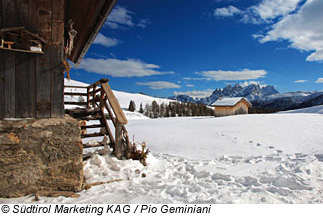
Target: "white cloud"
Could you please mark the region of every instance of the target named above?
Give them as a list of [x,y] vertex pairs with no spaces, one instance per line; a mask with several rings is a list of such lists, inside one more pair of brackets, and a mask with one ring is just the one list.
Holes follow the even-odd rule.
[[147,19],[141,19],[137,25],[139,27],[144,28],[151,22]]
[[85,58],[81,63],[78,68],[83,69],[89,72],[92,72],[100,74],[108,75],[114,77],[139,77],[156,75],[173,74],[175,72],[162,72],[155,70],[160,68],[160,66],[153,64],[148,64],[140,60],[132,59],[123,60],[115,59],[101,59]]
[[270,24],[269,28],[270,30],[264,34],[254,34],[253,37],[263,43],[270,41],[276,41],[285,40],[291,42],[291,47],[304,51],[311,51],[312,53],[307,56],[306,61],[323,61],[323,27],[322,23],[323,17],[323,0],[262,0],[258,5],[250,7],[243,11],[237,8],[232,11],[238,11],[235,13],[230,13],[229,8],[220,10],[219,15],[223,12],[223,16],[232,16],[237,13],[243,17],[239,20],[242,22],[256,24],[265,23]]
[[174,92],[174,94],[175,96],[180,95],[187,95],[195,99],[200,98],[202,98],[210,96],[214,90],[210,89],[207,89],[203,91],[194,91],[178,92]]
[[[205,78],[199,77],[183,77],[184,80],[191,81],[201,81],[205,80]],[[197,73],[198,75],[198,72]]]
[[198,74],[204,77],[205,79],[210,80],[222,81],[223,80],[247,80],[256,79],[264,77],[268,73],[264,70],[255,70],[243,69],[245,70],[237,71],[225,71],[221,70],[213,71],[205,71],[195,73]]
[[130,27],[137,26],[143,28],[144,28],[149,24],[149,20],[147,19],[142,19],[138,21],[138,23],[135,22],[133,16],[134,13],[130,11],[124,7],[118,6],[116,6],[112,11],[107,20],[105,24],[111,28],[113,29],[117,29],[121,27]]
[[187,84],[186,87],[194,87],[194,85],[192,84]]
[[308,61],[322,61],[323,59],[323,50],[320,49],[310,54],[306,59]]
[[136,84],[138,85],[149,86],[150,89],[158,90],[161,89],[180,88],[181,88],[181,86],[174,83],[163,81],[154,81],[152,82],[137,82]]
[[107,37],[100,33],[99,32],[93,43],[94,44],[98,44],[102,45],[106,47],[111,47],[115,46],[119,44],[119,40],[117,39]]
[[120,25],[131,26],[129,27],[134,26],[134,23],[131,14],[133,13],[131,12],[125,8],[120,6],[116,6],[112,11],[107,20],[106,24],[110,27],[114,29],[121,27],[120,26]]
[[239,85],[243,87],[245,87],[251,85],[251,84],[258,85],[262,88],[268,86],[265,84],[260,83],[262,82],[256,81],[245,81],[239,84]]
[[308,80],[295,80],[294,83],[303,83],[308,82]]
[[249,12],[259,17],[264,21],[268,21],[280,16],[284,16],[296,10],[297,7],[299,3],[303,1],[304,0],[263,0],[259,5],[255,6],[249,8]]
[[241,14],[242,12],[241,10],[231,5],[230,6],[222,8],[218,8],[214,10],[214,16],[219,17],[230,17],[235,15],[236,14]]
[[270,41],[286,40],[290,42],[292,47],[300,50],[309,51],[315,51],[307,57],[306,61],[323,61],[323,27],[322,23],[323,17],[323,0],[307,0],[305,4],[301,8],[297,13],[289,14],[273,25],[271,30],[265,34],[263,38],[259,41],[263,43]]
[[323,83],[323,78],[318,78],[315,83]]

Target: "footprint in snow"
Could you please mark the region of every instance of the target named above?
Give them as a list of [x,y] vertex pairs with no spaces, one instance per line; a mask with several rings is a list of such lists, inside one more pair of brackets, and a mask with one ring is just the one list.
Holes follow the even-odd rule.
[[259,143],[257,143],[258,148],[259,146],[263,146]]
[[319,160],[317,161],[323,162],[323,154],[315,154],[315,157]]
[[274,149],[274,147],[272,146],[267,147],[270,149]]

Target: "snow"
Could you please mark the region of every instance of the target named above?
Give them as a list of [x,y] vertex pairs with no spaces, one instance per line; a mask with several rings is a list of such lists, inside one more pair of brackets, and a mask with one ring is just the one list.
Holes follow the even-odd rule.
[[231,98],[221,98],[216,101],[212,104],[210,105],[213,106],[233,106],[239,102],[240,100],[245,99],[247,102],[247,99],[242,97],[233,97]]
[[315,106],[301,109],[291,110],[280,112],[281,113],[314,113],[323,114],[323,105],[317,105],[319,106]]
[[[123,181],[93,187],[89,190],[80,192],[81,197],[74,199],[61,197],[57,198],[49,198],[41,197],[39,203],[323,203],[323,164],[322,160],[323,120],[323,114],[273,114],[261,115],[245,115],[216,118],[212,117],[193,117],[129,120],[127,127],[131,137],[135,133],[135,141],[139,143],[145,140],[152,153],[148,158],[146,168],[137,161],[127,160],[119,161],[112,156],[95,154],[84,164],[86,182],[106,181],[120,179]],[[4,203],[13,203],[18,202],[31,203],[33,198],[29,196],[15,199],[0,199]],[[141,177],[144,172],[147,177]]]
[[[143,107],[144,108],[146,104],[151,104],[154,100],[159,104],[164,103],[168,104],[170,102],[175,101],[173,100],[167,99],[154,97],[138,93],[130,93],[113,90],[113,92],[118,100],[122,109],[128,109],[130,101],[131,100],[135,101],[136,106],[136,110],[138,111],[140,107],[141,102]],[[87,86],[90,84],[88,84],[73,80],[67,81],[69,80],[65,79],[65,85],[76,86]],[[86,93],[86,89],[67,88],[66,91],[69,92],[82,92]],[[70,101],[78,101],[79,97],[67,96],[64,97]],[[83,100],[86,100],[85,96]],[[71,107],[73,106],[69,106],[69,108]],[[113,88],[113,86],[110,87]]]
[[[91,158],[84,162],[84,173],[86,182],[90,183],[99,181],[122,180],[117,182],[95,186],[87,190],[79,192],[80,198],[66,198],[62,197],[54,198],[41,197],[37,203],[196,203],[323,203],[323,124],[322,105],[305,109],[275,114],[260,114],[231,116],[218,118],[212,117],[186,117],[151,119],[143,116],[137,112],[125,112],[130,123],[126,126],[130,136],[137,144],[145,141],[151,152],[147,160],[147,166],[140,165],[139,161],[127,160],[120,161],[109,155],[110,149],[105,149],[106,154],[100,155],[94,152]],[[34,203],[32,195],[19,198],[11,199],[0,199],[0,203]],[[139,101],[143,98],[135,94],[121,93],[119,97],[124,108],[135,95],[135,100]],[[86,142],[102,141],[102,137],[95,140],[82,140]]]

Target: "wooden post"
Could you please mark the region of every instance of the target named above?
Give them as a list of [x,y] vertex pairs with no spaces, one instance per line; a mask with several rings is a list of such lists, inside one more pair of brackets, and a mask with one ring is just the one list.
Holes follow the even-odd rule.
[[100,95],[100,108],[102,111],[104,115],[104,100],[105,94],[103,89],[101,86]]
[[119,160],[121,160],[123,156],[123,152],[122,139],[123,141],[122,133],[122,129],[123,125],[118,123],[117,124],[115,129],[116,134],[115,136],[116,142],[115,146],[116,156]]
[[97,85],[93,85],[92,99],[92,108],[95,109],[95,98],[96,92],[95,94],[96,86]]
[[87,109],[90,109],[90,87],[87,87]]

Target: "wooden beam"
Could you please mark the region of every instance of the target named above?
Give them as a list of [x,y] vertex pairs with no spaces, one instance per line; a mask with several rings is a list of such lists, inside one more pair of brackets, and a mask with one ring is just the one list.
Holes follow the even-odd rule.
[[81,88],[85,89],[89,87],[86,86],[75,86],[69,85],[65,85],[64,88]]
[[[48,43],[43,47],[44,55],[37,57],[36,84],[36,118],[49,118],[51,115],[51,70],[51,47],[52,43]],[[37,31],[41,37],[43,37],[47,41],[51,42],[52,20],[52,4],[53,0],[37,0],[37,24],[38,28]]]
[[109,79],[103,78],[90,85],[89,86],[89,87],[98,86],[102,84],[102,83],[106,83],[109,82]]
[[64,64],[63,66],[64,52],[64,11],[65,5],[64,7],[65,0],[53,0],[52,3],[52,41],[51,50],[52,54],[51,59],[51,92],[50,90],[51,98],[51,117],[64,117],[64,76],[63,72]]
[[0,49],[8,51],[17,52],[27,53],[36,54],[44,54],[44,52],[35,51],[25,50],[12,48],[0,47]]
[[87,102],[79,102],[65,101],[64,104],[67,105],[78,105],[82,106],[87,105]]
[[[12,34],[17,35],[22,35],[20,34],[26,35],[30,35],[36,39],[37,39],[44,43],[47,43],[44,39],[38,36],[38,35],[31,32],[27,30],[26,30],[24,26],[27,26],[23,24],[22,25],[21,27],[0,28],[0,32],[1,33],[11,34],[10,32],[18,31],[17,32],[19,33],[12,33]],[[19,8],[22,3],[26,5],[29,5],[29,2],[25,0],[15,0],[17,1],[16,4],[18,4],[17,9],[21,9]],[[17,25],[21,25],[19,22],[18,21]],[[28,19],[25,21],[28,22]]]
[[76,93],[68,92],[64,92],[64,95],[75,96],[87,96],[87,93],[80,93],[74,92]]
[[[4,96],[5,104],[5,117],[9,117],[10,118],[15,117],[15,107],[16,109],[15,102],[15,94],[16,96],[15,89],[16,91],[15,84],[15,69],[16,53],[14,52],[7,52],[3,54],[5,55],[5,61],[3,62],[4,72],[4,86],[5,92]],[[11,27],[16,26],[16,10],[15,1],[9,0],[2,0],[3,27],[5,28],[7,27]]]
[[125,115],[122,110],[120,105],[117,99],[111,89],[108,83],[104,83],[103,82],[102,87],[107,95],[108,100],[114,113],[116,117],[117,123],[120,124],[127,124],[128,122],[128,121]]
[[[37,55],[28,55],[29,60],[28,81],[29,85],[28,90],[28,116],[32,118],[36,117],[36,63]],[[28,29],[31,31],[36,32],[37,30],[37,1],[33,0],[29,0],[29,18]]]
[[124,155],[124,152],[122,144],[123,140],[122,133],[122,126],[124,125],[120,124],[117,124],[115,130],[115,137],[116,141],[115,142],[115,148],[116,156],[120,161]]
[[[0,50],[0,119],[3,119],[5,116],[5,103],[4,105],[5,100],[3,99],[5,99],[4,94],[5,96],[4,81],[4,64],[3,60],[4,56],[4,51],[2,50]],[[3,18],[2,13],[3,15],[2,5],[2,1],[0,1],[0,28],[2,28]]]
[[[15,78],[16,76],[15,85],[15,110],[17,118],[24,118],[28,117],[28,89],[29,85],[28,80],[28,76],[29,64],[28,62],[29,58],[27,53],[16,53],[16,59]],[[16,12],[17,26],[29,26],[28,20],[29,16],[29,2],[22,0],[16,0]]]

